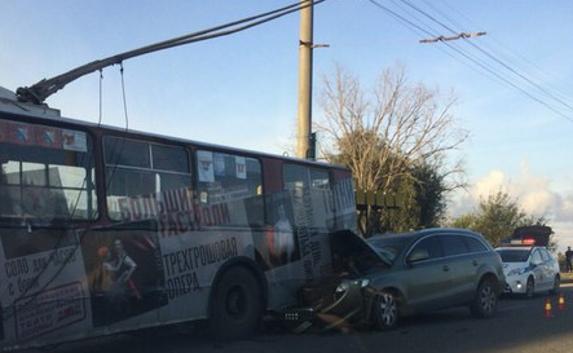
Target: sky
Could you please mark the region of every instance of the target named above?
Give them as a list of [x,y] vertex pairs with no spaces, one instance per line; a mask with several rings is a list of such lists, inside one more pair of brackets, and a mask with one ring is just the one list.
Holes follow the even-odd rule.
[[[470,187],[451,195],[450,214],[455,215],[473,209],[480,198],[500,189],[509,192],[527,212],[550,217],[561,248],[573,243],[573,167],[569,151],[573,150],[573,123],[512,88],[500,83],[463,58],[439,44],[418,44],[423,35],[415,33],[366,0],[329,0],[315,8],[314,43],[329,44],[329,48],[314,50],[314,119],[319,120],[322,113],[316,102],[322,78],[332,73],[338,64],[357,75],[365,86],[372,85],[381,70],[398,64],[405,66],[410,80],[456,93],[459,102],[454,109],[457,125],[470,133],[470,137],[452,158],[463,158]],[[214,143],[281,154],[292,141],[296,119],[299,17],[295,14],[235,35],[159,52],[124,62],[130,128]],[[0,85],[12,90],[64,72],[79,65],[131,49],[289,4],[286,0],[136,1],[0,0]],[[468,32],[486,31],[487,35],[472,40],[546,88],[556,91],[573,107],[571,84],[573,80],[573,1],[498,0],[410,0],[451,27]],[[50,106],[60,109],[65,116],[91,121],[98,120],[98,74],[92,74],[70,84],[47,101]],[[105,124],[124,126],[119,68],[104,69],[102,119]],[[450,34],[406,7],[400,0],[378,0],[384,5],[413,20],[417,17],[433,27],[432,33]],[[540,96],[573,120],[573,111],[546,97]],[[495,71],[517,83],[517,77],[497,65]],[[467,44],[459,42],[459,46],[473,55],[480,54]],[[518,85],[535,94],[540,93],[521,80]]]

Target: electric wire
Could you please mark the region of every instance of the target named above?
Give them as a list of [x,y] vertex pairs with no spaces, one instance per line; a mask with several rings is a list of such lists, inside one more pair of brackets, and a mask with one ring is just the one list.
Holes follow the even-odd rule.
[[[512,67],[487,50],[483,48],[470,39],[463,38],[464,41],[477,50],[504,68],[525,81],[543,93],[549,98],[550,98],[573,111],[573,106],[551,93],[539,84]],[[400,0],[400,1],[427,18],[454,34],[459,33],[454,29],[420,8],[413,4],[408,0]]]
[[[447,47],[488,73],[504,84],[517,90],[525,96],[550,110],[556,114],[568,120],[573,121],[573,118],[565,114],[542,99],[535,96],[498,72],[486,63],[465,51],[452,43],[441,42]],[[383,5],[375,0],[367,0],[372,4],[381,9],[408,26],[412,27],[419,31],[431,36],[435,36],[435,34],[388,7]]]
[[[53,261],[61,246],[60,246],[66,236],[66,229],[64,229],[55,244],[50,255],[40,271],[35,275],[33,279],[13,302],[11,309],[8,313],[3,315],[2,320],[6,321],[10,318],[15,315],[17,310],[22,310],[31,305],[36,304],[36,297],[46,290],[58,277],[80,249],[85,237],[94,228],[90,225],[82,230],[72,251],[68,252],[67,256],[53,275],[46,282],[43,286],[34,293],[27,297],[29,292],[39,281],[41,276],[48,270],[49,266]],[[125,132],[128,132],[129,124],[124,76],[124,69],[122,64],[120,70],[124,114]],[[110,173],[106,173],[107,181],[105,190],[109,190],[114,175],[118,167],[118,163],[114,163]],[[72,220],[78,207],[81,194],[81,192],[76,199],[70,218]],[[118,156],[121,155],[125,145],[125,139],[122,138]],[[90,154],[91,160],[87,163],[91,167],[95,159],[95,150]],[[29,300],[15,307],[15,303],[25,298],[29,298]],[[83,181],[80,189],[83,189],[88,181],[86,176]],[[101,88],[100,91],[100,105],[102,101],[101,98]],[[100,71],[100,82],[103,77]],[[84,298],[79,299],[84,300]]]
[[48,97],[64,87],[69,83],[81,77],[98,70],[111,66],[119,64],[128,59],[162,50],[196,42],[208,40],[233,34],[252,28],[326,1],[326,0],[309,0],[302,2],[298,2],[270,11],[213,27],[156,43],[122,53],[86,64],[49,79],[44,79],[29,87],[19,87],[16,92],[19,100],[33,102],[37,104],[41,104]]
[[[495,46],[490,45],[486,42],[482,42],[483,46],[491,51],[495,51],[508,61],[520,61],[522,66],[525,66],[537,73],[536,75],[530,72],[529,74],[539,81],[545,81],[545,85],[552,90],[555,95],[566,101],[570,101],[572,100],[571,96],[566,93],[561,89],[550,82],[555,80],[555,76],[551,75],[544,71],[545,70],[524,55],[514,50],[511,50],[509,45],[498,40],[495,35],[488,31],[488,37]],[[460,28],[464,28],[464,25],[450,16],[427,0],[422,0],[429,8],[440,15],[454,26]],[[446,1],[441,1],[450,11],[454,12],[472,26],[479,27],[475,22],[462,12],[454,7]]]

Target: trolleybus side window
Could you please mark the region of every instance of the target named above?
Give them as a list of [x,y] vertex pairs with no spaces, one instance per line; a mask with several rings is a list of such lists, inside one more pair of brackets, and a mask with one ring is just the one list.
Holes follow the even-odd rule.
[[[284,189],[291,193],[291,199],[293,209],[304,209],[305,207],[312,206],[306,211],[307,217],[312,214],[312,227],[329,228],[333,226],[334,218],[333,196],[330,185],[330,178],[328,170],[320,168],[310,167],[294,164],[285,164],[283,169]],[[303,200],[308,197],[308,200]]]
[[156,207],[150,206],[150,202],[156,202],[165,192],[174,191],[190,196],[191,176],[187,152],[184,147],[161,145],[115,137],[106,136],[104,140],[104,149],[106,165],[106,177],[108,213],[111,219],[115,220],[132,221],[157,218]]
[[259,226],[264,224],[264,214],[261,165],[258,159],[224,153],[201,150],[197,152],[197,175],[199,202],[202,209],[200,222],[204,225]]
[[94,163],[90,136],[85,132],[58,128],[42,125],[22,123],[0,120],[0,197],[2,201],[0,207],[0,217],[20,217],[45,221],[84,220],[95,219],[97,215],[97,203],[95,190]]

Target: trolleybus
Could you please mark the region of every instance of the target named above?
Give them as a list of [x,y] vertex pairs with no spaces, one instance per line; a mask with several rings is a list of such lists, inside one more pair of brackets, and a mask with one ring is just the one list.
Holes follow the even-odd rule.
[[305,283],[329,274],[332,269],[329,235],[338,230],[356,228],[355,205],[351,172],[341,167],[99,125],[61,117],[58,111],[45,106],[19,102],[11,91],[0,89],[0,346],[9,349],[37,346],[180,322],[207,319],[213,333],[228,337],[239,337],[254,331],[266,311],[278,311],[296,303],[297,290]]

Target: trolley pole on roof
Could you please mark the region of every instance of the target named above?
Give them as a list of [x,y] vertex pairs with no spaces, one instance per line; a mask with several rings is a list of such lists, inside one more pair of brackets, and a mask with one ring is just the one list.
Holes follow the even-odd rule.
[[[297,146],[296,151],[297,157],[302,158],[314,159],[314,144],[312,141],[312,134],[311,130],[312,124],[312,86],[313,44],[313,5],[300,9],[300,29],[299,52],[299,74],[298,89],[297,132]],[[301,6],[311,1],[308,0],[301,0]]]

